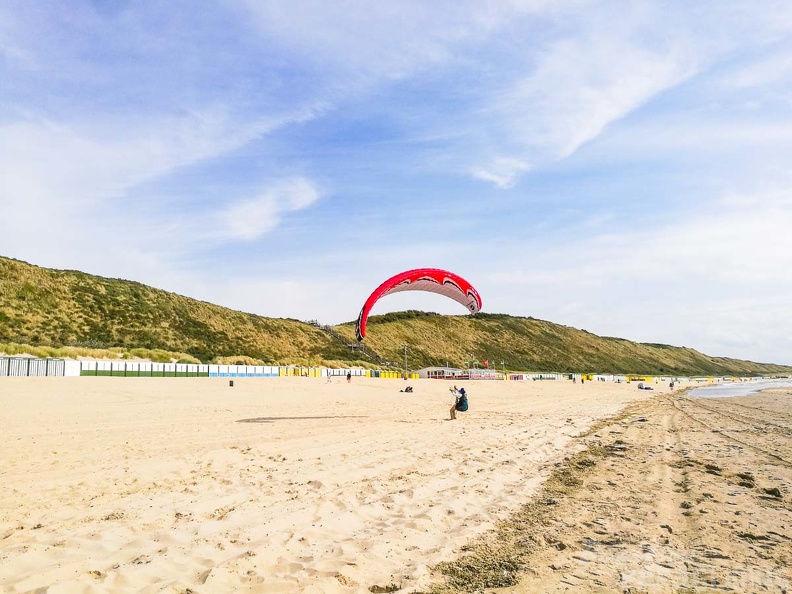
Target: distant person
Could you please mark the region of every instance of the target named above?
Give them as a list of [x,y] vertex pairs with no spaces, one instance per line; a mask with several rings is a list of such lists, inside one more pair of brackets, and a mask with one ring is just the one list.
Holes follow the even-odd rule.
[[332,374],[330,369],[328,369],[327,372],[327,383],[332,383]]
[[348,383],[352,383],[351,382],[352,375],[351,372],[347,372],[346,377]]
[[[468,409],[468,401],[465,389],[461,387],[456,393],[455,401],[454,405],[450,408],[450,420],[456,420],[456,411],[462,412],[466,412]],[[455,386],[452,390],[457,390]]]
[[675,383],[672,380],[669,384],[670,389],[673,390],[674,388]]

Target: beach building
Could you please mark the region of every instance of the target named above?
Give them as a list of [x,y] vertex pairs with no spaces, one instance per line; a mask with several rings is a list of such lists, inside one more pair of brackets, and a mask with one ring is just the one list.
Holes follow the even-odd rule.
[[429,367],[418,370],[418,378],[454,380],[490,380],[503,379],[504,375],[494,370],[486,369],[463,369],[447,367]]
[[448,367],[426,367],[417,371],[419,378],[434,379],[446,379],[450,380],[463,379],[469,379],[469,376],[461,369]]

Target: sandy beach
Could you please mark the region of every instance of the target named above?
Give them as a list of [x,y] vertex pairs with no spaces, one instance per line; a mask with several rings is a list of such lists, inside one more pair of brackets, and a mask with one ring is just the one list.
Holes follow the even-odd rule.
[[[784,389],[744,397],[708,399],[663,395],[632,405],[616,417],[575,440],[585,447],[556,467],[540,493],[532,498],[486,539],[485,557],[480,543],[445,568],[447,573],[469,583],[492,584],[518,582],[510,587],[480,589],[489,593],[518,594],[541,592],[657,593],[784,592],[792,591],[792,408],[792,390]],[[520,573],[510,577],[500,568],[519,567]]]
[[232,388],[225,379],[99,378],[3,378],[0,386],[0,588],[4,592],[368,592],[400,586],[407,593],[429,588],[436,579],[430,567],[458,557],[461,551],[538,492],[556,463],[585,445],[574,439],[599,419],[616,413],[629,403],[668,391],[641,392],[634,385],[599,382],[468,382],[471,409],[455,421],[447,420],[452,398],[444,381],[413,380],[414,394],[399,393],[404,381],[357,378],[351,383],[313,378],[236,379]]

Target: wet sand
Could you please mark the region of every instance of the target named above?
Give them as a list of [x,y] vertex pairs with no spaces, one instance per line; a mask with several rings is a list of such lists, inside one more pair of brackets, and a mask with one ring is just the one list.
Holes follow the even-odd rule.
[[[447,382],[413,380],[414,394],[401,394],[402,380],[362,379],[329,383],[319,378],[236,379],[232,389],[224,379],[96,378],[1,378],[0,391],[0,592],[318,592],[427,591],[442,584],[443,575],[431,569],[441,562],[453,560],[539,492],[557,463],[586,445],[576,438],[599,419],[618,413],[626,404],[660,395],[666,388],[644,393],[633,385],[598,382],[468,382],[471,409],[456,421],[446,421],[452,401]],[[754,468],[756,488],[734,487],[741,505],[771,485],[786,489],[786,479],[772,466]],[[689,447],[690,469],[658,464],[676,478],[681,472],[696,473],[708,456]],[[763,540],[738,542],[747,549],[764,546],[779,539],[763,527],[740,526]],[[714,505],[696,491],[684,496],[694,503],[695,518]],[[644,448],[628,421],[623,430],[635,456]],[[662,455],[681,456],[672,431],[664,431],[674,448]],[[786,499],[771,499],[756,505],[784,507]],[[728,502],[727,495],[712,491],[715,499]],[[558,534],[575,546],[576,539]],[[733,471],[724,468],[722,481]]]

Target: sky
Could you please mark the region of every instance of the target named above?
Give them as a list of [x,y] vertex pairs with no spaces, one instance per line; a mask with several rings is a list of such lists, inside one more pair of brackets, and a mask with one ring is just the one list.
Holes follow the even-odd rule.
[[[366,298],[381,282],[400,271],[420,267],[446,268],[471,281],[483,298],[483,311],[538,318],[607,336],[690,347],[710,355],[792,365],[792,3],[785,0],[632,2],[571,0],[413,1],[312,0],[266,1],[6,0],[0,11],[0,254],[41,266],[131,280],[245,312],[333,324],[354,320]],[[465,315],[464,307],[437,294],[401,293],[380,300],[372,314],[411,309]]]

